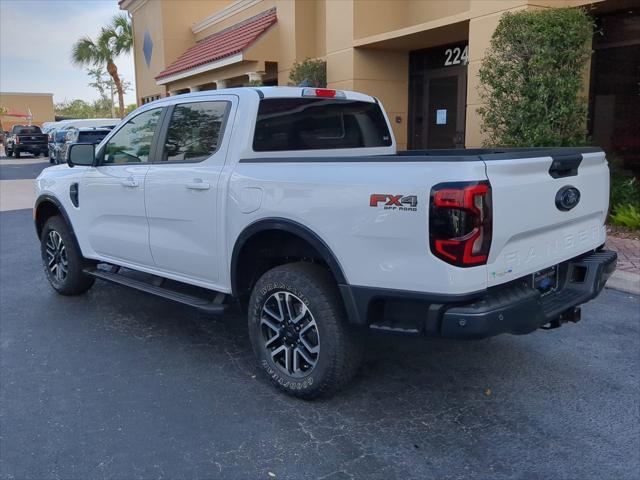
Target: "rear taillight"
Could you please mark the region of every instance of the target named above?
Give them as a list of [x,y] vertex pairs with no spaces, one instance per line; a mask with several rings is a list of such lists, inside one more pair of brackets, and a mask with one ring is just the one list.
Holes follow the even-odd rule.
[[431,253],[450,264],[462,267],[468,267],[486,264],[491,244],[492,228],[491,185],[487,182],[457,182],[438,184],[432,188],[430,200],[429,232]]
[[19,136],[16,135],[15,140],[15,144],[19,144],[20,143],[20,139]]

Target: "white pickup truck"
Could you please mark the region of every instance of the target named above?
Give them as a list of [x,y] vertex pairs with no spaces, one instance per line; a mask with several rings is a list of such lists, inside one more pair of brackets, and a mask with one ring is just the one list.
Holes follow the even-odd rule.
[[291,395],[309,398],[334,391],[349,381],[357,369],[362,349],[362,328],[460,338],[480,338],[504,333],[523,334],[580,319],[579,305],[597,296],[616,266],[616,253],[603,250],[609,190],[608,165],[600,148],[434,150],[397,152],[388,119],[378,99],[358,93],[312,88],[275,87],[227,89],[174,96],[145,105],[132,113],[98,145],[77,143],[70,147],[68,164],[46,168],[38,178],[34,216],[45,272],[54,289],[65,296],[87,292],[96,277],[218,313],[237,305],[248,313],[249,333],[258,361],[276,385]]

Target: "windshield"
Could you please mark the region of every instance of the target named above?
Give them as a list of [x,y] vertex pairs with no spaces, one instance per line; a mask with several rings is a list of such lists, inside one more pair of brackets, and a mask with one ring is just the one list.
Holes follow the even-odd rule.
[[77,142],[85,142],[98,143],[110,132],[102,131],[92,131],[88,132],[80,132],[78,138]]
[[55,132],[55,142],[60,143],[65,141],[66,134],[69,132],[65,130],[60,130]]

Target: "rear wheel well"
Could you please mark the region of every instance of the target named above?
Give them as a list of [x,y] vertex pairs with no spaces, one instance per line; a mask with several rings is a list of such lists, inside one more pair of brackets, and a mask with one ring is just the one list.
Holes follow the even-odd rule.
[[244,241],[239,250],[234,256],[232,276],[233,292],[242,305],[246,305],[254,286],[260,277],[269,270],[277,266],[297,262],[306,262],[315,264],[327,270],[337,284],[338,280],[336,273],[328,263],[326,256],[307,240],[296,234],[285,230],[275,229],[258,231]]

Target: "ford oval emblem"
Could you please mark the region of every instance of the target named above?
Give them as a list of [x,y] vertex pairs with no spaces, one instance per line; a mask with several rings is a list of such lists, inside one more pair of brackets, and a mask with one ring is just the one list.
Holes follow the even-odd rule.
[[566,186],[561,188],[556,195],[555,202],[558,209],[562,211],[568,211],[572,209],[579,203],[581,194],[579,190],[572,186]]

